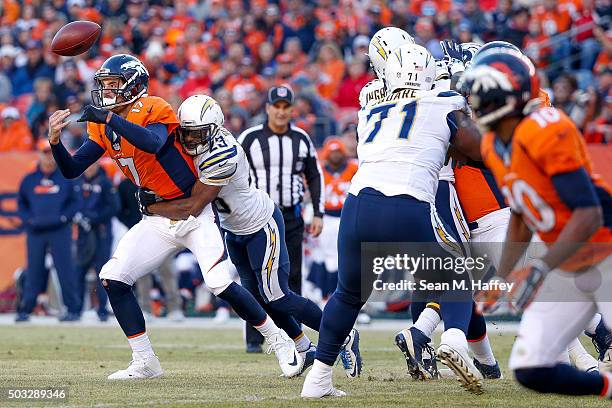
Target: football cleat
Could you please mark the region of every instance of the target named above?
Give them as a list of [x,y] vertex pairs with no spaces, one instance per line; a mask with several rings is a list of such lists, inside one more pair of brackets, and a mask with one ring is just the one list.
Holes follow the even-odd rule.
[[269,347],[266,353],[271,354],[273,350],[279,362],[279,365],[284,376],[290,378],[297,376],[301,373],[304,363],[304,359],[297,351],[295,347],[295,342],[286,335],[284,331],[279,330],[279,332],[267,338],[269,345]]
[[598,359],[599,361],[599,370],[602,371],[612,372],[612,333],[605,325],[602,318],[597,326],[594,334],[590,334],[585,331],[586,335],[591,338],[594,346],[599,355]]
[[362,368],[362,361],[359,348],[359,333],[357,329],[352,328],[342,347],[339,355],[343,365],[346,374],[348,378],[355,378],[360,375]]
[[438,348],[437,353],[438,359],[446,365],[453,371],[464,388],[475,394],[482,394],[482,382],[483,376],[476,368],[468,356],[467,350],[460,351],[448,344],[441,344]]
[[498,363],[496,360],[495,365],[489,365],[481,363],[475,358],[473,360],[473,364],[482,375],[486,379],[502,379],[503,377]]
[[124,380],[141,379],[154,378],[164,375],[158,357],[154,355],[149,356],[144,358],[133,355],[133,358],[126,370],[120,370],[108,376],[108,380]]
[[[435,353],[432,347],[428,344],[430,340],[423,332],[412,326],[411,328],[400,331],[395,337],[395,343],[404,355],[408,369],[408,372],[414,380],[428,380],[438,378],[438,372],[435,360]],[[424,357],[427,357],[428,365],[425,364]]]
[[299,353],[302,357],[304,361],[303,367],[300,373],[301,374],[306,371],[306,369],[313,365],[315,358],[316,351],[316,347],[315,345],[311,343],[310,347],[305,351]]

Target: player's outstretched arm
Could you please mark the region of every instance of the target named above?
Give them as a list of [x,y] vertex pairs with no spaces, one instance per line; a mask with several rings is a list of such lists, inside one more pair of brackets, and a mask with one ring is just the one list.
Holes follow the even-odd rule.
[[454,132],[454,137],[452,137],[451,142],[454,149],[450,151],[456,150],[464,155],[468,156],[471,160],[481,161],[480,143],[481,139],[481,135],[480,131],[472,119],[467,116],[463,111],[454,111],[448,121],[450,127],[455,127],[450,131]]
[[59,168],[64,177],[71,179],[78,177],[92,164],[100,158],[104,153],[104,149],[99,145],[88,138],[73,156],[68,152],[62,143],[60,137],[62,129],[71,122],[65,120],[70,114],[70,110],[61,110],[53,113],[49,119],[49,130],[48,135],[52,153]]
[[175,220],[182,220],[187,219],[191,216],[197,217],[207,205],[211,203],[217,196],[222,186],[207,185],[199,181],[197,181],[192,189],[191,196],[187,198],[169,201],[164,201],[150,205],[146,208],[149,213],[158,215]]
[[148,153],[156,154],[165,144],[168,137],[168,133],[166,125],[159,123],[152,123],[144,127],[131,122],[114,113],[90,105],[85,108],[82,115],[78,120],[80,122],[89,122],[101,124],[108,126],[127,140],[136,147]]

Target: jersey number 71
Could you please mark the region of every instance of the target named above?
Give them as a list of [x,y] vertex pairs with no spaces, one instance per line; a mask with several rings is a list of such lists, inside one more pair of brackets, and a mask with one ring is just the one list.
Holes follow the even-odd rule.
[[[387,118],[390,109],[396,106],[395,102],[394,104],[382,105],[371,109],[367,117],[368,123],[372,117],[378,114],[378,118],[371,133],[369,134],[364,143],[368,143],[372,142],[379,132],[382,126],[382,121]],[[404,119],[398,137],[400,139],[408,139],[416,114],[417,108],[417,102],[415,101],[404,105],[401,111],[404,115]]]

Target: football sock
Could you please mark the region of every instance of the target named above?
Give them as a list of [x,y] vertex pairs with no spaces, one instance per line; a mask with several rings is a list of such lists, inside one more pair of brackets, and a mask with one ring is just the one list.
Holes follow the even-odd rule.
[[417,320],[414,324],[414,327],[418,329],[426,335],[427,337],[431,338],[435,329],[441,320],[440,316],[437,310],[432,307],[427,306],[422,312],[419,316]]
[[319,333],[319,338],[317,346],[316,359],[322,363],[331,366],[334,364],[341,348],[348,334],[349,334],[364,303],[360,299],[359,295],[354,295],[346,293],[342,291],[336,290],[329,300],[325,307]]
[[481,363],[486,365],[490,365],[492,366],[496,364],[496,360],[491,347],[487,334],[485,333],[484,337],[479,340],[468,340],[469,350],[473,353],[475,358]]
[[321,309],[312,301],[296,294],[290,290],[286,295],[279,299],[269,303],[269,307],[282,312],[291,314],[297,321],[302,323],[314,330],[318,331],[321,323],[322,313]]
[[467,331],[471,317],[472,311],[472,302],[463,302],[451,300],[452,301],[441,301],[440,306],[441,306],[440,311],[441,316],[444,323],[445,330],[456,328],[460,330],[464,333],[467,333]]
[[411,316],[414,324],[416,322],[426,307],[427,303],[426,302],[418,301],[414,301],[410,304],[410,308]]
[[294,342],[295,342],[297,351],[300,352],[304,352],[308,350],[312,344],[310,340],[306,334],[302,332],[297,338],[293,338]]
[[519,369],[515,370],[515,376],[518,382],[524,386],[533,390],[543,393],[554,393],[566,395],[598,395],[609,398],[611,391],[609,374],[589,373],[583,372],[566,364],[558,364],[552,367],[543,367]]
[[591,320],[588,324],[585,331],[591,335],[595,334],[596,330],[597,327],[600,322],[602,317],[600,313],[595,313],[595,314]]
[[128,338],[145,333],[145,322],[142,311],[132,290],[132,286],[119,281],[107,279],[102,279],[102,284],[108,295],[108,297],[117,320],[124,333]]
[[269,316],[273,319],[277,326],[284,330],[288,336],[294,339],[301,335],[303,332],[302,328],[293,316],[284,312],[279,312],[278,310],[271,308],[269,304],[263,306],[266,312],[267,311]]
[[155,355],[151,345],[150,341],[146,332],[139,335],[132,337],[128,337],[128,341],[132,350],[134,355],[143,358],[148,356]]
[[219,298],[229,303],[232,307],[238,316],[254,327],[262,324],[263,321],[267,319],[267,315],[262,307],[256,300],[251,293],[241,286],[233,282],[225,289],[225,290],[218,295]]
[[470,341],[477,341],[481,339],[485,336],[487,332],[486,323],[484,316],[480,313],[478,313],[477,308],[474,301],[472,304],[472,312],[467,332],[465,337]]
[[266,316],[266,319],[259,325],[254,325],[253,327],[261,333],[263,337],[267,339],[271,336],[278,333],[280,330],[273,321],[272,319]]

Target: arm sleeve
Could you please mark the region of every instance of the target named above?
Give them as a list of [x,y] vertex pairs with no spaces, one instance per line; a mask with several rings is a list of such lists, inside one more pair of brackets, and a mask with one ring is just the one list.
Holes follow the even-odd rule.
[[94,141],[87,139],[81,147],[77,151],[74,156],[71,156],[64,146],[61,141],[55,145],[51,145],[52,153],[59,168],[63,176],[69,179],[73,179],[81,175],[85,169],[86,169],[104,154],[104,149]]
[[560,198],[569,208],[573,210],[577,208],[600,206],[600,201],[596,193],[593,183],[590,178],[585,169],[582,167],[577,170],[569,172],[556,174],[551,178],[556,191]]
[[308,138],[309,148],[309,154],[305,161],[304,173],[312,201],[313,207],[314,215],[320,217],[324,215],[324,204],[325,200],[324,195],[324,186],[323,173],[320,167],[315,149],[310,138]]
[[168,137],[168,129],[166,125],[161,123],[152,123],[144,127],[138,125],[128,121],[118,115],[113,114],[110,121],[107,125],[127,139],[134,146],[148,153],[155,154],[164,146]]

